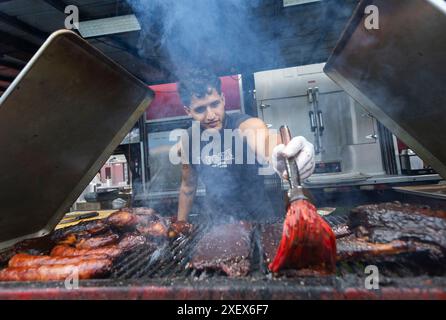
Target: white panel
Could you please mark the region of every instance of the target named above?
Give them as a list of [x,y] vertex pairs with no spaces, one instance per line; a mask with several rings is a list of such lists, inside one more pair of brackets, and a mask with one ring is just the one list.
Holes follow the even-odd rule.
[[303,4],[308,3],[321,1],[319,0],[283,0],[283,6],[286,7],[290,6]]
[[118,16],[109,18],[92,20],[88,21],[84,21],[80,22],[79,27],[79,31],[84,38],[126,32],[142,30],[141,29],[140,25],[135,15],[126,15],[124,16]]
[[306,96],[308,88],[313,87],[318,87],[320,92],[323,93],[342,91],[338,85],[329,78],[323,72],[324,63],[303,66],[259,72],[254,74],[256,90],[256,95],[257,101],[279,98],[298,96]]

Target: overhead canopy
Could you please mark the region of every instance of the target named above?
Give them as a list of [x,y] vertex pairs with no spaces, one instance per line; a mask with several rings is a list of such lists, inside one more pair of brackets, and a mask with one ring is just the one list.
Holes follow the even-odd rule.
[[[50,33],[65,27],[65,9],[68,4],[78,6],[80,22],[111,17],[135,14],[142,30],[87,38],[88,42],[122,65],[140,79],[149,84],[169,83],[177,81],[176,70],[191,64],[200,64],[212,70],[220,76],[252,72],[314,63],[325,62],[359,0],[327,0],[286,7],[281,0],[214,0],[196,1],[160,0],[72,0],[68,1],[36,0],[4,1],[0,2],[0,75],[4,74],[2,70],[2,59],[6,59],[11,66],[11,57],[20,61],[15,61],[15,68],[21,68],[37,50]],[[0,84],[0,94],[3,86],[7,86],[9,81]]]

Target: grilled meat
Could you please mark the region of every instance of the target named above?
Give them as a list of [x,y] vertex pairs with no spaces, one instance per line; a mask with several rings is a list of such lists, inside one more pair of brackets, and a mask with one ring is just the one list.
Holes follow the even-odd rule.
[[342,239],[338,240],[337,245],[337,260],[346,260],[354,258],[355,259],[366,259],[370,258],[386,256],[391,255],[396,255],[402,253],[409,252],[417,250],[411,243],[403,241],[396,240],[388,243],[373,243],[358,239],[354,236],[350,236]]
[[63,238],[59,241],[56,243],[59,245],[74,245],[78,242],[78,238],[76,234],[68,234],[67,236]]
[[168,235],[169,238],[175,238],[181,235],[189,235],[192,231],[193,225],[185,221],[176,221],[172,223],[171,223],[169,228]]
[[148,244],[145,237],[139,234],[135,233],[128,233],[122,237],[117,245],[118,245],[118,247],[126,251],[129,250],[133,249],[139,246],[146,244]]
[[126,211],[117,211],[113,213],[106,219],[106,220],[108,224],[114,227],[119,228],[130,228],[135,227],[138,223],[138,216],[130,212]]
[[250,270],[250,264],[249,257],[251,249],[251,240],[252,226],[246,223],[234,223],[232,224],[218,225],[214,227],[200,239],[197,245],[191,261],[191,267],[197,270],[210,270],[221,271],[231,277],[246,276]]
[[41,281],[64,280],[71,276],[77,276],[81,279],[86,279],[102,277],[110,272],[113,263],[108,259],[86,259],[77,263],[60,265],[45,265],[30,267],[10,267],[0,270],[0,281]]
[[368,205],[360,206],[352,210],[350,215],[349,228],[355,232],[357,236],[366,240],[379,243],[388,243],[395,240],[412,241],[433,244],[446,251],[446,219],[440,218],[438,211],[432,210],[422,207],[397,203],[384,203],[382,204]]
[[76,264],[85,260],[99,260],[108,259],[107,255],[99,255],[77,256],[72,257],[58,256],[50,256],[46,255],[38,256],[26,254],[16,254],[9,260],[8,267],[25,267],[45,265],[55,265]]
[[347,236],[351,234],[351,232],[347,224],[341,224],[333,227],[332,229],[337,239]]
[[164,219],[161,219],[157,221],[153,221],[147,224],[143,224],[136,226],[136,230],[143,235],[147,236],[156,237],[167,237],[168,235],[169,226],[168,225]]
[[267,264],[268,264],[273,260],[275,256],[281,240],[283,229],[283,224],[276,223],[274,224],[263,225],[263,229],[261,232],[261,238],[260,236],[261,243],[264,253],[264,257]]
[[109,233],[99,236],[89,238],[85,239],[82,239],[76,243],[75,242],[75,247],[79,249],[90,249],[102,247],[109,245],[115,244],[119,241],[119,236],[116,234],[109,232]]
[[417,205],[402,203],[397,201],[393,202],[383,203],[378,204],[364,205],[356,208],[352,210],[355,212],[364,211],[372,211],[382,213],[393,212],[397,212],[407,214],[416,214],[439,218],[446,219],[446,210],[438,210],[432,209],[428,206],[424,205]]
[[[396,255],[402,253],[420,251],[426,251],[427,247],[423,247],[411,242],[397,240],[387,243],[377,243],[369,242],[364,239],[359,239],[354,235],[350,235],[337,240],[337,260],[358,259],[365,259],[374,258],[380,256]],[[260,235],[261,244],[263,249],[266,264],[268,264],[275,256],[282,234],[282,224],[275,224],[265,225]]]
[[[116,258],[124,252],[146,243],[145,237],[141,235],[133,233],[127,233],[118,241],[118,236],[114,234],[110,234],[103,238],[91,238],[86,240],[93,240],[88,243],[83,241],[84,248],[72,247],[64,245],[56,245],[51,252],[51,256],[73,256],[96,255],[105,255],[111,258]],[[111,245],[105,245],[98,247],[93,247],[87,248],[87,245],[93,246],[94,245],[104,244],[107,242],[111,242],[116,243]]]
[[105,234],[93,236],[87,232],[73,233],[68,235],[57,242],[57,245],[64,245],[73,246],[80,249],[87,249],[96,248],[108,245],[115,244],[119,239],[118,235],[109,231]]
[[135,208],[131,209],[124,209],[114,212],[106,219],[106,223],[118,231],[131,231],[135,230],[144,236],[161,237],[167,237],[170,224],[168,220],[156,214],[154,210],[150,208]]
[[140,225],[147,225],[154,221],[160,220],[160,217],[150,211],[145,210],[145,211],[140,210],[138,214],[136,213],[121,210],[113,213],[106,219],[108,224],[113,227],[118,229],[125,230],[133,229]]
[[46,235],[46,236],[24,240],[16,244],[9,249],[0,253],[0,265],[6,264],[10,258],[14,255],[18,253],[39,254],[43,254],[48,253],[51,249],[56,243],[52,239],[50,235]]
[[50,254],[52,256],[66,256],[64,257],[72,256],[76,256],[99,255],[105,255],[112,259],[116,258],[122,254],[125,250],[121,248],[117,245],[112,245],[99,248],[91,249],[79,249],[63,245],[56,245],[52,250]]
[[[120,242],[119,247],[121,249],[128,250],[139,245],[146,243],[144,236],[134,234],[130,236],[126,233],[119,241],[119,236],[124,232],[131,231],[135,231],[138,225],[145,235],[150,235],[167,237],[167,232],[162,224],[153,224],[154,221],[164,220],[165,219],[157,215],[153,209],[149,208],[135,208],[133,209],[123,209],[114,213],[107,219],[96,220],[80,222],[75,225],[59,229],[46,236],[22,241],[4,252],[0,253],[0,265],[6,264],[11,257],[18,253],[26,253],[36,255],[49,254],[52,248],[59,245],[65,246],[73,246],[79,249],[92,249],[107,246]],[[59,248],[54,252],[62,252],[63,250]],[[111,226],[117,234],[111,232]],[[80,252],[78,254],[84,254]]]
[[89,221],[84,221],[72,226],[56,230],[51,234],[51,239],[56,242],[60,241],[66,237],[71,234],[76,234],[84,237],[92,236],[104,233],[109,231],[109,227],[105,221],[101,220],[93,220]]

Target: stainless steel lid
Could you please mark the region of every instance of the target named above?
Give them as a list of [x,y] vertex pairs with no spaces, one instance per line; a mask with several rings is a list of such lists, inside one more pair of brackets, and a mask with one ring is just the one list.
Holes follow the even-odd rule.
[[[445,90],[446,80],[446,3],[441,0],[419,0],[415,1],[399,0],[368,0],[361,1],[324,69],[327,74],[383,124],[417,153],[421,158],[432,166],[442,177],[446,179],[446,94]],[[366,18],[365,9],[370,5],[374,5],[379,11],[379,29],[375,30],[366,28]]]
[[52,231],[63,216],[146,109],[153,98],[153,93],[148,87],[74,33],[65,30],[53,33],[42,46],[0,99],[0,148],[2,152],[0,159],[0,249],[9,246],[22,239],[44,235]]

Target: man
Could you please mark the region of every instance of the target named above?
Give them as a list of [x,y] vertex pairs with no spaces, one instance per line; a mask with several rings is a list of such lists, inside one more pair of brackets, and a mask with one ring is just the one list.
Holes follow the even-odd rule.
[[[271,162],[275,171],[285,178],[285,157],[291,157],[297,155],[297,162],[302,179],[309,177],[314,170],[314,146],[303,137],[295,137],[285,148],[277,134],[270,134],[265,124],[261,119],[242,114],[229,114],[225,112],[225,97],[221,90],[221,82],[218,77],[202,70],[195,70],[178,84],[178,90],[184,106],[185,112],[200,124],[200,135],[204,132],[209,136],[214,136],[213,142],[219,146],[220,152],[209,155],[202,154],[206,143],[189,128],[187,136],[182,138],[180,151],[182,158],[182,179],[179,196],[178,215],[178,221],[186,221],[193,204],[199,177],[206,189],[207,210],[216,219],[225,219],[229,216],[239,219],[258,220],[273,213],[273,209],[266,194],[262,175],[259,170],[265,163]],[[243,150],[242,163],[237,163],[237,156],[240,160],[235,141],[238,137],[243,143]],[[230,142],[224,132],[231,129],[236,131]],[[247,153],[252,151],[255,155],[255,163],[247,161]],[[194,159],[192,148],[198,144],[199,148],[199,157]],[[215,134],[219,135],[216,139]]]

